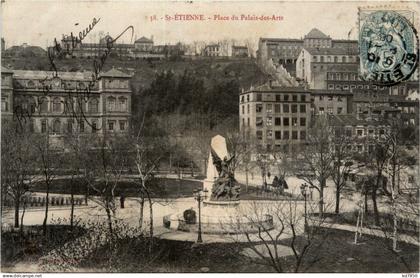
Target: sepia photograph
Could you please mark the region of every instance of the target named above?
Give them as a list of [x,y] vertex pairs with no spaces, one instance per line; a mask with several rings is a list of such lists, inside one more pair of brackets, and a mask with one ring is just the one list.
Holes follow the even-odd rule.
[[314,1],[241,1],[31,0],[1,0],[1,276],[11,278],[78,275],[177,273],[213,274],[278,273],[323,277],[324,273],[346,274],[380,277],[419,278],[420,264],[419,83],[419,21],[420,1],[352,1],[336,0]]

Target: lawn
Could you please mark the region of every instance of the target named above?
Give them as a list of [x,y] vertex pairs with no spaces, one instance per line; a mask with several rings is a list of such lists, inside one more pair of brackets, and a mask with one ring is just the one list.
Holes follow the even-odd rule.
[[[146,255],[146,248],[147,239],[141,238],[128,238],[119,239],[112,247],[106,245],[98,248],[92,252],[80,262],[79,267],[81,271],[114,272],[200,272],[204,270],[210,272],[272,272],[271,267],[262,265],[257,258],[252,261],[239,253],[248,244],[218,243],[199,245],[189,242],[162,240],[156,240],[152,255]],[[402,243],[400,245],[401,252],[395,254],[388,248],[391,243],[385,239],[374,237],[365,237],[363,243],[355,246],[352,241],[354,235],[350,232],[332,229],[321,229],[318,234],[327,239],[319,242],[310,249],[304,260],[301,270],[305,272],[390,272],[398,273],[403,272],[419,272],[419,247]],[[13,263],[27,261],[34,263],[43,250],[39,250],[31,256],[17,256]],[[284,262],[290,272],[293,261],[293,257],[286,257]],[[291,241],[283,239],[282,244],[288,245]],[[112,259],[108,256],[112,250]]]

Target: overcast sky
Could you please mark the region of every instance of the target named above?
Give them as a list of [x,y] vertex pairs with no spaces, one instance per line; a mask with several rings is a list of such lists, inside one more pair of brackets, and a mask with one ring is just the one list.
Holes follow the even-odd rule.
[[[241,40],[249,38],[256,40],[260,37],[271,37],[300,38],[309,32],[311,28],[315,27],[334,38],[345,39],[352,28],[357,29],[357,14],[359,6],[366,6],[374,3],[365,1],[353,2],[314,2],[268,2],[263,1],[247,2],[144,2],[136,1],[50,1],[6,0],[2,5],[2,35],[5,39],[7,47],[24,43],[41,46],[52,45],[54,38],[61,39],[63,34],[78,33],[89,25],[94,17],[101,20],[84,40],[86,42],[97,42],[100,30],[114,37],[131,24],[134,28],[136,38],[153,35],[156,44],[199,41],[215,41],[227,38],[231,38]],[[164,21],[159,18],[177,14],[202,14],[207,18],[218,14],[226,16],[237,15],[275,15],[284,17],[283,21],[218,21],[208,20],[200,22],[194,21]],[[119,40],[130,44],[130,36],[128,33]],[[159,20],[151,22],[149,18],[155,14]],[[350,35],[352,39],[357,38],[357,30]]]

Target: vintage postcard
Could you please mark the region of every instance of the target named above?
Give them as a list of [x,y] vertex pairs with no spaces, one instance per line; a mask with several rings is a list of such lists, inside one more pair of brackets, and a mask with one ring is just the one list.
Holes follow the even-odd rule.
[[397,277],[416,278],[419,272],[419,87],[419,1],[184,1],[2,0],[1,21],[1,269],[3,277],[33,277],[103,273],[320,273],[393,274]]

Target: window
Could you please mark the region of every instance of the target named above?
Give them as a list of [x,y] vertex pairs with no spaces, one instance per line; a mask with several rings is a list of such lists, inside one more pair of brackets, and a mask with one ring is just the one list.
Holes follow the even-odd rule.
[[292,120],[292,126],[297,126],[297,118],[293,117]]
[[272,113],[272,104],[266,104],[266,112],[268,113]]
[[346,57],[347,56],[343,56],[342,58],[342,62],[345,63],[347,62]]
[[325,98],[321,95],[319,97],[320,102],[321,101]]
[[334,84],[328,84],[328,90],[334,90]]
[[88,109],[90,113],[97,113],[99,109],[98,110],[99,106],[98,108],[99,105],[99,102],[97,98],[94,98],[90,100],[88,104]]
[[288,140],[289,138],[289,131],[284,131],[283,134],[283,140]]
[[73,121],[72,119],[70,120],[71,119],[67,120],[67,131],[68,133],[72,133],[73,131]]
[[289,118],[285,117],[284,119],[283,117],[283,126],[289,126]]
[[300,126],[306,126],[306,118],[300,118]]
[[291,108],[292,112],[293,113],[297,113],[297,104],[292,104]]
[[297,140],[298,138],[298,132],[296,131],[292,131],[292,138],[293,140]]
[[241,106],[242,110],[242,114],[245,114],[245,106],[243,105]]
[[334,56],[334,62],[337,63],[338,61],[338,57],[336,56]]
[[363,136],[363,130],[361,129],[357,129],[356,132],[357,136]]
[[342,114],[343,108],[341,107],[337,107],[337,114]]
[[257,130],[259,131],[256,131],[256,136],[258,140],[262,140],[263,138],[263,134],[261,130]]
[[256,126],[258,127],[263,125],[263,121],[262,117],[257,117],[256,120]]
[[324,112],[324,107],[319,107],[319,114],[323,114]]
[[306,113],[306,105],[300,105],[300,112],[302,113]]
[[267,130],[266,136],[267,134],[267,139],[272,139],[273,134],[272,130]]
[[249,115],[250,111],[250,106],[251,105],[247,104],[247,112]]
[[126,121],[120,120],[119,122],[121,132],[122,130],[123,132],[126,128]]
[[338,96],[337,99],[338,102],[342,102],[343,101],[341,96]]
[[385,133],[384,129],[380,129],[379,132],[380,135],[384,135]]
[[346,137],[351,137],[352,136],[352,132],[351,128],[346,128],[345,131]]
[[244,101],[244,96],[241,96],[241,103],[245,102]]
[[336,73],[336,77],[335,75],[336,79],[336,80],[340,80],[341,78],[341,77],[340,73]]
[[60,98],[56,97],[55,99],[54,97],[53,104],[53,112],[61,112],[61,102]]
[[262,95],[261,94],[257,94],[257,101],[262,101]]
[[107,101],[108,107],[107,106],[109,112],[110,111],[115,111],[116,106],[115,108],[115,106],[116,102],[115,104],[116,100],[115,97],[108,97]]
[[276,140],[280,140],[281,138],[281,131],[275,131],[275,138]]
[[275,100],[276,102],[280,102],[281,100],[281,95],[280,94],[276,94],[275,96]]
[[272,126],[272,117],[267,117],[266,120],[266,125],[268,126]]
[[113,131],[114,129],[114,121],[108,121],[108,130]]
[[60,133],[60,126],[61,128],[60,120],[56,119],[55,121],[54,119],[53,126],[53,133]]
[[36,101],[33,97],[29,97],[29,101],[28,101],[29,103],[30,113],[35,113],[37,105],[36,106]]
[[333,96],[331,95],[328,96],[328,101],[332,101],[333,100]]
[[119,97],[119,105],[120,111],[122,111],[126,112],[127,110],[127,98],[125,97]]
[[85,130],[84,120],[80,120],[82,121],[79,121],[79,132],[83,133]]
[[304,102],[306,101],[306,96],[305,95],[301,95],[301,101]]
[[46,133],[47,131],[47,120],[43,119],[42,121],[41,119],[41,131],[42,133]]
[[275,126],[280,126],[281,124],[281,118],[280,117],[276,117],[275,120]]
[[275,104],[274,107],[274,112],[277,113],[281,113],[281,105],[279,104]]
[[1,100],[1,111],[4,111],[5,112],[9,110],[9,106],[7,96],[6,97],[2,97]]
[[289,101],[289,95],[284,95],[284,101]]
[[247,118],[247,125],[249,128],[250,124],[250,118]]
[[295,103],[297,100],[297,95],[293,95],[292,98],[292,99]]
[[328,115],[329,114],[333,114],[333,107],[328,107],[327,110]]
[[300,134],[300,139],[302,140],[306,140],[306,131],[301,131]]
[[256,107],[256,111],[257,113],[261,113],[263,108],[263,105],[261,104],[257,104]]
[[289,113],[289,104],[283,104],[283,113]]
[[44,97],[42,98],[41,98],[39,102],[41,103],[39,103],[40,107],[40,111],[46,113],[44,112],[48,112],[48,99]]
[[250,97],[251,96],[247,95],[246,94],[247,102],[249,102],[250,98]]
[[97,126],[97,122],[96,121],[92,121],[91,125],[92,129],[92,133],[96,133],[98,129]]

